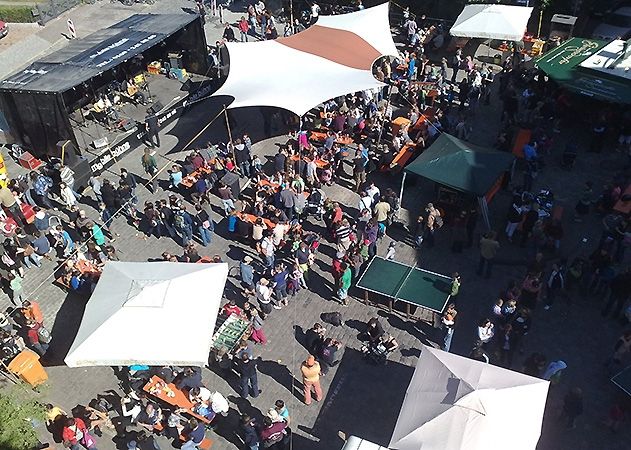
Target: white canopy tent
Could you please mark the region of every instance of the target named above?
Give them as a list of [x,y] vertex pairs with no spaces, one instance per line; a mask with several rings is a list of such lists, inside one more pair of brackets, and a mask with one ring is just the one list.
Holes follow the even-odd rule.
[[386,55],[396,56],[398,52],[392,39],[388,15],[388,3],[347,14],[331,16],[319,16],[317,23],[301,33],[286,38],[248,43],[227,43],[230,59],[230,70],[225,83],[212,95],[217,96],[223,95],[235,98],[228,108],[253,106],[273,106],[283,108],[301,116],[317,105],[332,98],[354,92],[384,86],[372,76],[372,65],[377,58]]
[[[535,450],[540,435],[549,382],[488,364],[432,348],[424,346],[406,395],[388,448],[400,450]],[[515,428],[505,425],[510,418],[511,423],[519,424],[519,436],[515,436]]]
[[212,336],[228,272],[228,264],[201,264],[162,262],[108,262],[88,303],[76,338],[65,359],[65,363],[71,367],[132,365],[134,364],[200,366],[207,364]]
[[526,7],[509,5],[489,4],[474,4],[465,6],[450,31],[451,36],[462,37],[503,40],[512,41],[521,41],[527,28],[527,24],[533,9],[532,7]]

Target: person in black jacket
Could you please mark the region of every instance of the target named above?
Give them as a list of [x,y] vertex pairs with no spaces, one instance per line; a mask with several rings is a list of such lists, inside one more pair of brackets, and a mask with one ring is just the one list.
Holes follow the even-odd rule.
[[251,177],[251,156],[250,149],[240,140],[242,139],[236,138],[234,145],[234,152],[236,163],[242,176],[249,178]]
[[367,323],[367,329],[365,334],[367,338],[370,343],[376,343],[379,339],[384,333],[384,330],[377,318],[376,317],[370,319]]
[[180,374],[179,374],[175,382],[176,387],[181,390],[188,391],[195,387],[202,387],[203,385],[201,373],[201,368],[197,367],[188,367]]
[[258,434],[255,427],[255,423],[253,419],[246,414],[241,415],[241,426],[243,434],[243,439],[247,450],[258,450],[260,441]]
[[247,353],[243,353],[240,360],[237,360],[238,368],[240,373],[241,387],[241,397],[247,398],[250,393],[255,399],[261,392],[258,386],[258,377],[256,365],[257,365],[256,360],[252,360]]
[[307,330],[305,334],[305,345],[310,354],[315,355],[319,354],[321,349],[324,342],[324,336],[327,330],[319,323],[315,323],[313,327]]

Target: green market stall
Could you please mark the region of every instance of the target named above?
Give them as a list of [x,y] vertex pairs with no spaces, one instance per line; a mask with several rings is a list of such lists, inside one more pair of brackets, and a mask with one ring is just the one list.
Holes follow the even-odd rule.
[[628,79],[618,76],[612,71],[595,70],[581,65],[585,60],[600,53],[603,58],[611,58],[611,55],[603,54],[602,50],[611,43],[602,40],[582,38],[572,38],[547,53],[535,61],[535,65],[544,72],[552,79],[568,89],[593,99],[615,103],[631,103],[631,83]]
[[488,149],[466,142],[446,133],[441,133],[434,143],[410,164],[405,168],[400,193],[402,199],[405,180],[408,173],[426,178],[460,193],[477,198],[481,213],[486,225],[490,230],[490,223],[488,213],[488,204],[501,186],[506,172],[510,170],[515,159],[513,154]]

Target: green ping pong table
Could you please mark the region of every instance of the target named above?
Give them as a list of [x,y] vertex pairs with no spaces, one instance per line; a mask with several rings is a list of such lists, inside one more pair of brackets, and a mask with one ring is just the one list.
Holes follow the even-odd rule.
[[416,306],[433,313],[442,314],[450,298],[452,278],[426,270],[394,261],[386,260],[380,257],[374,257],[369,263],[366,269],[355,285],[364,291],[364,302],[369,303],[369,293],[378,294],[389,298],[389,308],[391,313],[395,301],[401,301],[406,303],[406,314],[409,319],[411,306]]
[[618,387],[626,393],[626,394],[631,396],[631,366],[628,366],[617,374],[611,378],[611,381]]

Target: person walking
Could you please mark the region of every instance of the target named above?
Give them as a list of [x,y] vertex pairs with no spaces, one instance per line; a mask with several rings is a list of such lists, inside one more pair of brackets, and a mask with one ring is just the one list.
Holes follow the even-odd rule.
[[451,342],[453,337],[455,322],[457,314],[458,314],[454,303],[450,303],[444,313],[441,320],[443,328],[444,333],[442,350],[448,352],[450,351]]
[[243,353],[240,360],[238,360],[238,367],[240,375],[241,388],[241,392],[240,394],[242,398],[246,398],[250,395],[255,398],[262,392],[258,386],[257,361],[250,358],[250,357],[247,353]]
[[240,38],[241,42],[248,42],[248,36],[249,26],[248,22],[244,16],[241,16],[241,18],[238,23],[238,27],[240,32]]
[[478,277],[484,275],[487,279],[491,277],[493,262],[500,247],[500,245],[496,238],[496,233],[493,231],[489,231],[480,239],[480,258],[477,273]]
[[157,116],[150,107],[147,111],[147,115],[145,119],[146,141],[148,146],[152,148],[156,147],[160,147],[159,129],[160,125]]
[[147,147],[144,151],[141,161],[144,171],[150,176],[151,186],[151,193],[154,194],[157,192],[158,186],[158,178],[157,180],[158,168],[157,163],[155,157],[151,154],[151,149]]
[[320,383],[320,375],[321,371],[320,366],[313,355],[309,355],[302,364],[301,367],[302,380],[304,388],[304,403],[307,405],[311,405],[312,389],[315,393],[314,397],[315,401],[320,401],[322,398],[322,391]]
[[209,215],[202,207],[199,203],[195,207],[196,212],[194,217],[194,221],[198,231],[204,247],[208,246],[212,242],[212,238],[214,230],[214,224],[211,217]]
[[243,414],[241,417],[241,428],[243,436],[243,440],[246,446],[245,448],[248,450],[259,450],[259,446],[260,440],[257,431],[255,427],[255,422],[248,414]]
[[433,248],[435,241],[435,233],[437,229],[441,228],[443,221],[439,210],[435,208],[432,203],[428,203],[424,211],[427,212],[427,218],[425,221],[425,229],[424,233],[423,240],[427,248]]
[[339,284],[339,288],[337,294],[343,306],[348,306],[348,292],[351,286],[352,275],[352,271],[350,267],[346,262],[342,262],[340,266],[342,273]]

